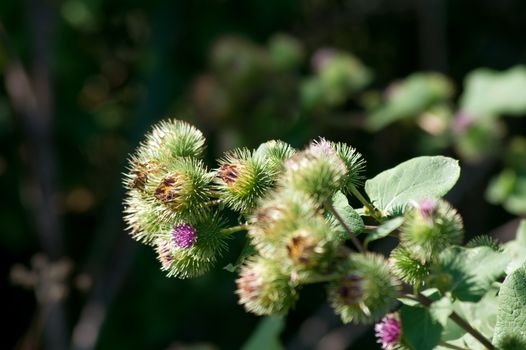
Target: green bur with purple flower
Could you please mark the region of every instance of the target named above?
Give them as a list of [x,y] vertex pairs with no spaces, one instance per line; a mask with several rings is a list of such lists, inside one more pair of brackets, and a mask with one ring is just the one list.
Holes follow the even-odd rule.
[[[364,177],[365,159],[350,145],[319,139],[297,151],[285,142],[272,140],[254,149],[239,148],[225,153],[214,167],[208,168],[202,159],[206,140],[199,130],[180,120],[170,120],[157,124],[131,157],[126,179],[125,218],[132,238],[155,248],[163,271],[173,278],[195,278],[209,272],[227,250],[230,235],[246,232],[246,249],[225,268],[240,275],[236,281],[239,302],[249,312],[259,315],[285,315],[295,304],[304,285],[316,283],[326,285],[328,303],[345,323],[377,324],[373,328],[383,350],[406,349],[526,349],[526,336],[521,328],[526,321],[526,313],[514,314],[508,310],[524,310],[526,306],[526,273],[523,266],[526,253],[526,220],[521,223],[516,240],[503,245],[486,236],[479,237],[462,246],[464,231],[463,219],[452,206],[441,198],[455,185],[460,173],[458,161],[440,156],[413,158],[370,179]],[[371,242],[387,237],[397,244],[387,258],[370,250]],[[471,310],[474,319],[466,320],[456,310]],[[451,326],[461,330],[456,338],[451,338]],[[232,212],[238,215],[237,220],[231,220]]]

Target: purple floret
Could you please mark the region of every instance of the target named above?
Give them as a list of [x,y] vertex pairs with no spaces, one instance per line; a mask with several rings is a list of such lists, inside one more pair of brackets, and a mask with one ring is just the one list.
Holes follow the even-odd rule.
[[192,246],[196,239],[196,232],[194,228],[190,225],[186,224],[174,225],[172,232],[172,236],[173,240],[178,247],[183,248],[188,248]]
[[431,218],[435,212],[437,206],[437,202],[435,200],[431,199],[424,199],[418,203],[418,209],[423,218]]
[[382,349],[387,350],[392,349],[398,342],[400,338],[400,324],[398,319],[396,315],[392,314],[387,314],[381,321],[375,325],[375,334],[378,339],[378,343],[381,343]]

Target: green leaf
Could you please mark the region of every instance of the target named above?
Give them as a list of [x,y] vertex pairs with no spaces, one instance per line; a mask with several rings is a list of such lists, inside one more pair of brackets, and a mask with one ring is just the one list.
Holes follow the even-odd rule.
[[453,297],[463,301],[477,302],[491,289],[493,282],[503,275],[509,259],[503,254],[495,251],[489,247],[464,248],[462,247],[451,247],[443,251],[439,256],[439,261],[438,272],[449,275],[447,289]]
[[[454,305],[455,311],[471,324],[476,329],[487,338],[490,339],[493,337],[497,313],[497,295],[498,289],[492,288],[478,303],[456,301]],[[486,348],[477,340],[469,334],[464,334],[462,338],[469,349],[476,349],[485,350]]]
[[461,110],[468,113],[475,118],[490,116],[497,116],[502,114],[513,115],[523,115],[526,111],[526,67],[522,66],[518,66],[502,72],[485,69],[478,69],[469,74],[466,79],[464,92],[460,100]]
[[522,215],[526,214],[526,176],[521,176],[517,178],[512,194],[511,193],[505,201],[503,205],[506,210],[511,213],[518,215]]
[[[504,280],[498,296],[498,307],[497,318],[493,343],[504,348],[511,343],[515,343],[526,344],[526,265],[517,269]],[[512,349],[511,345],[506,347]]]
[[486,199],[493,204],[502,204],[506,210],[513,214],[520,215],[526,213],[526,176],[517,173],[514,169],[506,168],[499,175],[492,179],[486,191]]
[[[496,296],[498,289],[492,288],[478,303],[455,301],[453,304],[453,310],[459,314],[463,319],[467,320],[470,324],[487,338],[490,339],[493,337],[496,320],[497,308],[497,298]],[[481,343],[450,319],[448,319],[441,337],[442,340],[460,347],[472,350],[487,350]],[[444,347],[440,347],[435,350],[447,349]]]
[[516,175],[513,169],[504,169],[502,172],[491,180],[487,189],[485,196],[488,201],[493,204],[499,204],[504,202],[509,196],[513,191],[515,185],[516,179]]
[[377,240],[383,238],[387,236],[401,226],[404,220],[404,217],[397,217],[383,223],[375,229],[368,234],[364,242],[366,247],[372,241]]
[[400,315],[403,339],[405,343],[412,349],[417,350],[431,350],[435,348],[440,341],[441,334],[443,329],[442,325],[432,316],[429,309],[415,306],[415,307],[403,305],[400,310]]
[[285,325],[283,317],[279,316],[269,316],[262,319],[255,330],[245,344],[243,345],[242,350],[280,350],[284,349],[280,341],[279,336]]
[[[333,197],[333,207],[349,228],[355,235],[359,235],[365,228],[364,222],[361,217],[349,204],[346,196],[339,190]],[[339,225],[343,231],[344,229],[338,221],[338,225]]]
[[[462,159],[473,162],[475,162],[490,158],[492,156],[501,157],[502,150],[500,151],[503,134],[503,127],[499,120],[492,118],[483,118],[470,123],[462,132],[456,136],[454,141],[455,145],[455,149]],[[463,117],[470,121],[469,116]]]
[[447,322],[450,315],[453,311],[453,304],[449,296],[446,296],[431,304],[430,309],[430,313],[434,319],[440,323],[444,328]]
[[365,190],[374,205],[386,213],[389,213],[392,209],[405,206],[412,201],[417,201],[428,198],[436,198],[441,197],[447,193],[456,183],[460,174],[460,168],[457,161],[451,158],[440,156],[423,156],[408,160],[391,169],[384,171],[366,182],[365,186]]

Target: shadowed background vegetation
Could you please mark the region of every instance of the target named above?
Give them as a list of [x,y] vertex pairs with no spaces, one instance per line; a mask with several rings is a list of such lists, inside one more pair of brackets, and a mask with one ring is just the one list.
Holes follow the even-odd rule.
[[[526,3],[521,1],[370,0],[246,1],[41,0],[0,1],[0,253],[2,316],[7,326],[0,341],[0,348],[35,349],[238,349],[247,341],[260,319],[244,312],[233,293],[235,275],[221,268],[236,259],[243,244],[240,236],[214,272],[194,280],[166,279],[151,249],[129,239],[122,220],[122,177],[128,153],[134,150],[151,124],[168,116],[187,120],[202,130],[208,139],[207,157],[210,165],[227,148],[243,145],[252,147],[270,138],[280,138],[299,148],[317,136],[352,144],[369,160],[367,171],[369,177],[410,157],[423,154],[445,154],[462,160],[462,177],[448,198],[464,217],[468,236],[486,233],[510,239],[517,216],[526,214],[526,104],[526,73],[522,65],[526,59]],[[281,338],[287,349],[337,349],[373,347],[372,331],[366,327],[343,326],[326,305],[322,287],[304,288],[297,308],[289,314]],[[480,71],[467,75],[482,66],[500,72]],[[429,74],[409,75],[432,71],[443,75]],[[373,245],[378,252],[389,248]]]

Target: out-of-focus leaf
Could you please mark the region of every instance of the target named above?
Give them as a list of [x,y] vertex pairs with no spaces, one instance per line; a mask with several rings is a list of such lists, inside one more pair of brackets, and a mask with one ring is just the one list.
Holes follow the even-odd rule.
[[408,346],[413,350],[432,350],[438,345],[443,328],[441,324],[433,317],[429,309],[424,307],[403,305],[400,310],[400,315],[403,339]]
[[460,154],[463,159],[473,162],[476,162],[488,157],[498,154],[501,150],[500,144],[500,140],[504,133],[504,127],[501,121],[496,119],[481,119],[474,121],[455,137],[455,145],[456,151]]
[[404,218],[402,217],[397,217],[383,223],[375,229],[368,234],[364,242],[366,247],[370,242],[383,238],[387,236],[403,224]]
[[501,173],[491,180],[489,185],[486,191],[486,199],[491,203],[496,204],[500,204],[504,202],[513,191],[516,180],[516,176],[515,172],[511,169],[504,169]]
[[[463,318],[469,321],[470,324],[487,338],[492,339],[496,322],[497,308],[497,289],[493,288],[477,303],[469,302],[462,302],[457,300],[453,305],[453,309]],[[442,340],[461,347],[476,350],[487,350],[482,344],[450,319],[448,319],[445,326],[442,335]],[[445,350],[445,347],[439,347],[435,350]]]
[[280,350],[284,349],[279,339],[279,335],[283,329],[285,325],[284,319],[280,316],[269,316],[262,319],[255,330],[245,344],[243,345],[242,350]]
[[443,251],[439,256],[439,265],[437,273],[443,273],[448,275],[448,287],[440,286],[447,289],[453,297],[463,301],[477,302],[490,290],[492,283],[502,276],[509,261],[508,257],[502,253],[494,251],[491,247],[487,247],[465,248],[461,247],[451,247]]
[[513,169],[504,169],[499,175],[490,182],[486,192],[486,198],[490,203],[497,204],[502,204],[504,208],[512,214],[521,215],[526,213],[526,175],[520,177]]
[[503,158],[506,166],[501,173],[492,179],[486,191],[486,199],[493,204],[501,204],[508,211],[513,214],[521,215],[526,213],[526,137],[518,137],[511,139]]
[[305,80],[301,88],[301,99],[303,108],[309,111],[326,107],[333,107],[341,105],[349,98],[358,91],[364,88],[371,80],[372,75],[368,68],[357,58],[353,55],[349,53],[327,48],[324,48],[317,51],[313,58],[313,62],[316,72],[315,76]]
[[476,118],[492,116],[497,116],[502,114],[513,115],[521,115],[526,113],[526,67],[522,66],[517,66],[505,71],[495,71],[488,69],[478,69],[470,73],[467,77],[465,83],[465,89],[460,101],[461,110]]
[[387,91],[387,102],[371,113],[366,123],[367,127],[373,131],[378,130],[398,120],[408,118],[415,118],[431,107],[436,104],[442,103],[450,98],[453,92],[453,87],[451,82],[445,76],[434,73],[415,73],[403,80],[392,85]]
[[445,326],[447,322],[448,318],[453,311],[453,304],[449,296],[444,296],[439,300],[432,303],[429,309],[432,316],[436,320],[443,326]]
[[88,32],[94,30],[97,24],[97,18],[94,9],[96,2],[92,2],[83,0],[69,0],[62,3],[61,14],[65,21],[67,21],[70,25],[79,30]]

